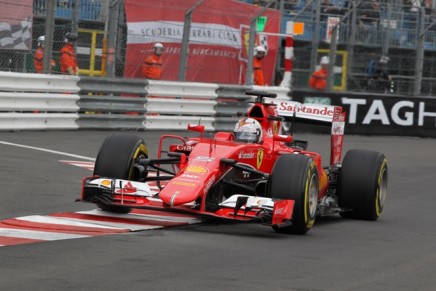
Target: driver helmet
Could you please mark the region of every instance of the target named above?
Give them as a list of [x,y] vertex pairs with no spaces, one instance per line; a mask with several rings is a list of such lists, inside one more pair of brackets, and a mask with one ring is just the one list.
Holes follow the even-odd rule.
[[260,123],[256,120],[252,118],[241,118],[236,124],[234,129],[235,141],[239,142],[250,143],[261,143],[263,134],[262,133],[262,129]]

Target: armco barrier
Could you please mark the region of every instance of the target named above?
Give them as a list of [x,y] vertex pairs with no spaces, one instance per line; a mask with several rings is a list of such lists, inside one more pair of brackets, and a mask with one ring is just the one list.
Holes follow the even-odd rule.
[[78,125],[75,123],[79,116],[75,113],[24,113],[4,112],[0,112],[0,130],[14,130],[35,130],[74,129],[78,129]]
[[10,72],[0,72],[0,91],[25,92],[46,92],[55,93],[59,92],[64,93],[66,92],[71,93],[76,93],[80,90],[76,83],[79,81],[79,77],[71,76],[52,75],[38,74],[25,74]]
[[217,96],[216,90],[219,88],[217,84],[204,83],[184,82],[180,82],[160,81],[150,80],[146,86],[147,96],[162,97],[177,97],[196,98],[215,99]]
[[77,113],[79,109],[77,102],[79,98],[78,94],[79,88],[77,85],[79,78],[74,76],[60,76],[37,74],[24,74],[8,72],[0,72],[0,92],[0,111],[0,130],[35,130],[58,129],[79,129],[76,122],[79,117]]
[[343,106],[347,114],[346,134],[364,134],[401,135],[427,137],[436,137],[436,97],[426,97],[396,96],[385,94],[378,94],[343,92],[318,92],[294,89],[291,93],[288,88],[278,87],[269,87],[224,85],[184,82],[149,81],[137,79],[81,78],[70,76],[62,76],[0,72],[0,126],[0,130],[55,129],[109,129],[160,130],[185,129],[188,123],[204,123],[207,130],[230,130],[238,119],[238,112],[245,114],[250,98],[244,94],[247,89],[262,90],[279,94],[277,100],[289,100],[292,92],[292,100],[304,103],[313,103],[337,105]]
[[79,82],[80,90],[80,100],[78,103],[80,107],[78,124],[81,129],[125,129],[144,130],[146,108],[146,93],[145,88],[149,81],[142,79],[126,79],[108,78],[82,77]]
[[144,124],[146,129],[163,129],[167,130],[176,129],[186,129],[189,123],[196,123],[200,122],[205,125],[206,130],[215,130],[213,123],[215,119],[216,112],[215,107],[217,103],[217,94],[218,84],[183,82],[155,81],[150,80],[147,84],[146,88],[147,96],[147,113]]

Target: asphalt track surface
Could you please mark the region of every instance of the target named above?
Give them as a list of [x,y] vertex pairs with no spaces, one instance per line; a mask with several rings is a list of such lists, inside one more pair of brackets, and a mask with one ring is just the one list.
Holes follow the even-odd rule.
[[[0,290],[242,290],[436,290],[436,217],[435,213],[436,139],[346,136],[344,149],[363,148],[381,151],[387,156],[389,165],[389,192],[381,219],[376,222],[348,220],[335,216],[319,219],[313,229],[305,236],[276,234],[269,227],[251,224],[197,224],[183,227],[88,238],[0,247]],[[62,164],[57,160],[73,158],[47,152],[7,145],[0,143],[0,219],[29,215],[94,209],[93,205],[73,202],[79,195],[82,177],[90,174],[89,170]],[[103,131],[0,132],[0,141],[32,146],[94,158],[102,141],[111,132]],[[309,140],[309,148],[328,154],[328,136],[299,134],[296,138]],[[139,132],[147,141],[151,151],[155,154],[159,132]]]

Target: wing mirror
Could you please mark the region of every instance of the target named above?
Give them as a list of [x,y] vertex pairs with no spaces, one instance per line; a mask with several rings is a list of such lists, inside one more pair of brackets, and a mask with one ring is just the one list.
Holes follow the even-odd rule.
[[203,125],[194,125],[188,124],[187,129],[191,131],[201,132],[199,133],[203,134],[205,130],[205,126]]
[[293,139],[291,135],[273,135],[273,141],[286,142],[292,142]]

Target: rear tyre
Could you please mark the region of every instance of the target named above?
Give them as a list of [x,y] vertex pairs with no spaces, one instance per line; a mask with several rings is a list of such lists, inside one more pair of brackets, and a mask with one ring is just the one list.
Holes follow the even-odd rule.
[[[105,139],[98,153],[94,169],[94,174],[102,177],[123,179],[128,180],[136,180],[137,177],[134,177],[133,162],[135,158],[148,158],[148,151],[143,139],[137,136],[124,133],[115,133]],[[128,213],[132,209],[123,207],[106,205],[102,203],[97,203],[98,207],[105,211],[120,213]]]
[[387,193],[388,173],[387,161],[384,154],[375,151],[363,150],[349,150],[345,156],[343,161],[338,190],[339,206],[344,209],[351,210],[339,214],[343,217],[376,221],[380,216],[383,209]]
[[310,157],[305,155],[282,155],[277,160],[272,170],[268,187],[268,194],[273,199],[287,199],[295,201],[292,219],[292,225],[281,228],[272,228],[277,232],[281,233],[306,234],[314,224],[315,220],[318,200],[319,188],[318,174],[316,165]]

